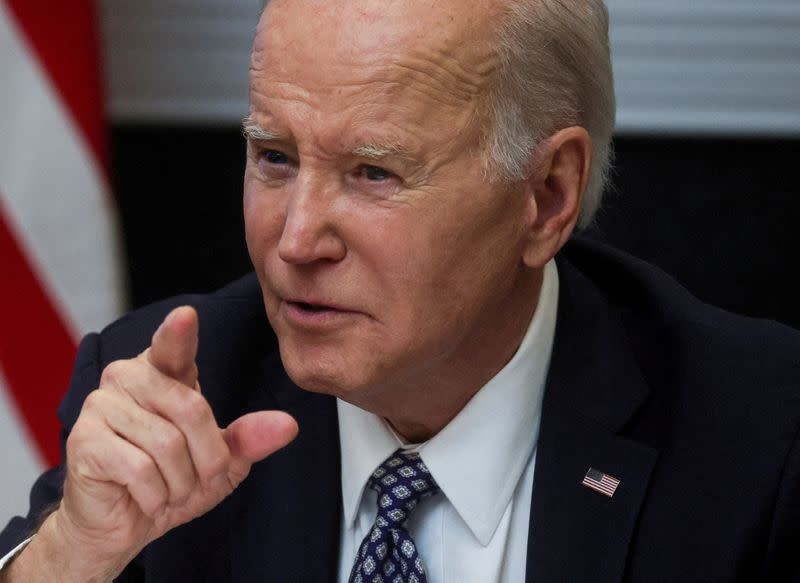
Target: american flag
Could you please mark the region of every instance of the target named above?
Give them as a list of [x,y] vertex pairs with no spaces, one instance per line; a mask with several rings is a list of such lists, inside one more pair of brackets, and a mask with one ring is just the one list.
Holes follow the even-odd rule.
[[87,331],[99,329],[118,314],[122,308],[116,238],[116,210],[108,183],[95,0],[0,0],[0,467],[4,468],[0,491],[0,529],[12,515],[27,512],[27,493],[39,471],[60,461],[59,432],[55,411],[66,387],[78,338]]
[[604,495],[609,497],[613,496],[621,480],[593,468],[591,468],[587,472],[581,484]]

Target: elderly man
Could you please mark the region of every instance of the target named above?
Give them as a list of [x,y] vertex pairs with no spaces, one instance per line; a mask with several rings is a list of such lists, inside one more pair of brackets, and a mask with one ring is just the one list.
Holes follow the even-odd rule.
[[10,523],[0,542],[11,560],[0,574],[1,581],[505,582],[530,581],[784,581],[800,579],[800,447],[800,338],[781,326],[738,318],[702,305],[658,271],[613,250],[571,238],[574,228],[589,222],[598,205],[608,165],[614,108],[605,8],[600,0],[342,0],[273,0],[261,18],[252,55],[244,201],[247,241],[256,273],[213,294],[167,300],[126,317],[81,344],[72,384],[60,412],[67,433],[65,467],[44,474],[33,490],[30,516]]

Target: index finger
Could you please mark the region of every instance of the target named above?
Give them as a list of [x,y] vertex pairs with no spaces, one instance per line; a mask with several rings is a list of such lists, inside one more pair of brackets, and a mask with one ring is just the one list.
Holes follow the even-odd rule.
[[145,351],[144,356],[148,362],[163,374],[189,387],[196,388],[198,375],[195,359],[197,354],[198,344],[199,322],[197,312],[191,306],[182,306],[172,310],[153,335],[151,346]]

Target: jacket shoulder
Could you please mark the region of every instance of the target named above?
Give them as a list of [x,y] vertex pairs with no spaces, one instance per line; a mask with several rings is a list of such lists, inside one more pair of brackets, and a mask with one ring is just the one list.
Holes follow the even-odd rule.
[[732,313],[701,301],[659,268],[605,244],[582,238],[577,238],[566,247],[567,270],[573,266],[600,290],[608,304],[620,313],[639,353],[651,351],[674,363],[704,361],[706,370],[728,369],[739,374],[751,373],[757,375],[763,385],[771,379],[778,381],[783,375],[798,380],[800,369],[800,332],[781,323]]
[[[737,315],[702,302],[661,270],[629,255],[594,241],[579,240],[571,243],[562,265],[567,289],[571,280],[587,277],[592,289],[600,291],[604,304],[622,325],[627,345],[649,390],[649,398],[628,425],[627,431],[655,447],[675,447],[684,438],[696,448],[705,443],[710,451],[737,443],[741,451],[770,451],[774,469],[782,464],[800,431],[800,332],[777,322]],[[756,459],[766,459],[761,452]]]

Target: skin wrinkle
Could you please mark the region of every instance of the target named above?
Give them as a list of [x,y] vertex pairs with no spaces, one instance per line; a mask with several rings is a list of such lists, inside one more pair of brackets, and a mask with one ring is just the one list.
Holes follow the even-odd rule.
[[[443,105],[458,108],[474,108],[484,95],[484,90],[488,85],[488,80],[481,86],[474,86],[473,90],[464,90],[451,96],[441,92],[440,81],[431,75],[421,73],[416,69],[409,66],[395,63],[395,66],[407,72],[396,79],[390,79],[372,78],[346,84],[341,82],[338,87],[325,90],[323,86],[313,86],[308,89],[294,88],[304,95],[295,98],[299,101],[305,100],[316,90],[321,90],[320,95],[329,98],[334,96],[338,97],[345,93],[344,89],[357,89],[365,92],[370,90],[376,85],[385,87],[383,91],[377,93],[390,100],[403,91],[411,91],[419,94]],[[267,94],[258,87],[251,87],[251,92]],[[272,85],[285,85],[292,86],[290,82],[273,82]]]
[[[447,141],[437,145],[427,137],[409,133],[411,128],[407,125],[401,126],[394,126],[395,133],[400,136],[405,135],[405,139],[399,138],[394,142],[405,142],[410,145],[404,148],[408,153],[408,158],[412,160],[419,169],[408,177],[410,185],[421,186],[433,177],[437,171],[448,164],[457,154],[459,150],[450,148],[451,144]],[[465,120],[454,123],[458,129],[458,136],[468,136],[472,134],[478,119],[477,109],[473,108],[461,108],[456,111]],[[317,137],[313,145],[321,151],[325,153],[327,157],[332,158],[349,149],[348,146],[331,147],[325,145],[323,140]],[[305,106],[305,102],[300,99],[288,99],[284,96],[276,96],[269,93],[262,98],[280,102],[293,101]],[[304,94],[305,90],[287,82],[279,85],[291,90],[296,94]],[[254,113],[247,117],[252,121],[262,117],[271,118],[268,112]],[[342,127],[358,127],[364,124],[355,119],[352,119]],[[471,148],[479,148],[479,142],[476,138],[472,143],[465,143],[462,147]],[[255,121],[259,127],[267,126],[272,124]],[[281,135],[282,140],[292,141],[289,137]],[[423,159],[428,159],[426,165],[418,161]],[[393,126],[390,122],[384,121],[384,125]],[[341,96],[350,98],[352,94],[348,94]],[[403,107],[394,107],[399,111]],[[322,107],[325,103],[321,103],[318,107]],[[336,132],[337,136],[342,133]]]
[[[332,159],[343,153],[348,153],[355,158],[367,158],[373,161],[380,160],[384,162],[388,160],[400,161],[408,173],[405,182],[408,187],[422,188],[431,178],[430,172],[443,165],[447,160],[425,166],[403,146],[365,143],[351,148],[347,146],[340,147],[337,151],[328,153],[328,157]],[[291,141],[279,133],[264,129],[254,119],[252,113],[243,121],[243,134],[248,140],[248,156],[253,156],[254,142],[275,142],[275,147],[280,149],[287,150],[282,144]]]
[[[396,65],[408,69],[425,77],[430,77],[440,87],[449,85],[451,91],[466,100],[473,98],[482,94],[487,87],[497,66],[494,52],[487,49],[478,64],[470,63],[473,65],[472,70],[465,68],[463,62],[450,51],[441,51],[432,56],[420,51],[413,51],[406,59],[395,61]],[[436,66],[435,71],[428,71],[425,67],[419,65],[431,63]]]

